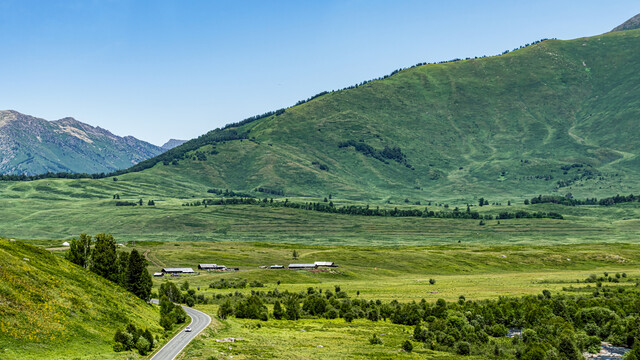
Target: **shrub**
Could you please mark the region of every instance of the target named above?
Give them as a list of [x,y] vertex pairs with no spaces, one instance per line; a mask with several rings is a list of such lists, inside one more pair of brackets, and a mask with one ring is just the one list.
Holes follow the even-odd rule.
[[174,323],[174,319],[168,314],[162,314],[160,320],[160,324],[166,331],[170,331],[172,328]]
[[219,308],[217,313],[220,318],[224,320],[225,319],[230,315],[234,313],[233,307],[229,299],[227,299]]
[[428,333],[426,329],[421,329],[423,328],[419,325],[421,324],[416,324],[413,334],[413,338],[415,341],[424,342],[427,340]]
[[407,352],[412,352],[413,348],[411,341],[407,340],[406,339],[402,345],[402,349]]
[[179,323],[177,324],[183,323],[186,321],[187,315],[183,308],[180,306],[175,306],[171,314],[175,321],[175,323]]
[[430,280],[429,278],[429,284],[434,285],[436,282],[436,280],[431,278]]
[[137,342],[136,344],[136,348],[138,349],[139,354],[144,356],[145,355],[149,352],[150,348],[150,343],[144,337],[140,337]]
[[469,355],[471,351],[471,348],[469,343],[464,341],[460,341],[455,344],[455,350],[457,354],[462,355]]
[[121,352],[125,350],[123,344],[119,342],[116,342],[113,346],[113,350],[116,352]]
[[381,339],[374,333],[370,339],[369,338],[369,343],[372,345],[382,345],[383,343]]
[[487,332],[492,336],[495,337],[503,337],[507,335],[508,334],[508,330],[506,326],[502,324],[497,324],[487,328]]
[[151,333],[147,328],[142,334],[141,336],[145,338],[149,343],[149,346],[151,350],[154,346],[154,339]]
[[324,313],[324,317],[328,319],[335,319],[339,317],[339,312],[335,308],[331,307]]

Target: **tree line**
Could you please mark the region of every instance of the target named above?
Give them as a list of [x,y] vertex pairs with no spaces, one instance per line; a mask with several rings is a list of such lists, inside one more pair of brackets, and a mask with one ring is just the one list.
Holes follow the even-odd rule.
[[112,235],[103,233],[96,235],[92,240],[92,236],[82,233],[79,238],[71,241],[69,250],[65,254],[66,259],[75,264],[83,267],[96,274],[121,286],[145,301],[150,299],[152,285],[152,281],[147,269],[147,263],[143,256],[135,248],[131,252],[117,251],[115,239]]
[[462,210],[457,207],[450,211],[433,211],[426,207],[422,210],[418,209],[400,209],[396,207],[392,209],[382,209],[378,206],[372,209],[369,205],[363,206],[353,205],[336,207],[331,200],[327,203],[321,202],[309,202],[301,203],[291,202],[287,199],[280,201],[265,198],[261,200],[253,198],[224,198],[220,199],[205,199],[192,202],[184,203],[183,206],[203,206],[226,205],[253,205],[267,207],[282,207],[337,214],[368,216],[391,217],[412,217],[435,218],[491,220],[496,219],[543,218],[558,219],[563,219],[562,215],[556,212],[529,212],[521,210],[511,212],[507,211],[501,212],[495,216],[488,214],[481,214],[467,206],[466,210]]
[[413,170],[415,169],[407,162],[405,153],[404,155],[400,147],[391,147],[385,146],[382,150],[378,150],[362,141],[348,140],[339,143],[337,147],[342,148],[353,147],[357,151],[368,157],[372,157],[385,163],[388,164],[388,160],[392,160],[404,165]]
[[599,200],[596,198],[587,198],[583,200],[575,199],[569,194],[567,196],[551,195],[539,195],[539,196],[524,200],[524,205],[534,204],[551,203],[569,206],[592,205],[609,206],[621,203],[636,202],[640,202],[640,196],[636,196],[632,194],[627,196],[621,195],[616,195],[611,197],[603,198]]

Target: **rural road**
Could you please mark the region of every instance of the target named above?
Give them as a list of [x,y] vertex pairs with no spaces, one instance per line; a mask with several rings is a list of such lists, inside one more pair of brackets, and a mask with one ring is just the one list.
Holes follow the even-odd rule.
[[[150,359],[153,360],[172,360],[203,330],[210,324],[211,320],[210,316],[204,313],[185,306],[182,306],[188,316],[190,316],[192,320],[189,325],[193,331],[187,333],[183,330],[180,332],[173,338]],[[150,302],[154,304],[159,304],[159,300],[154,299]]]

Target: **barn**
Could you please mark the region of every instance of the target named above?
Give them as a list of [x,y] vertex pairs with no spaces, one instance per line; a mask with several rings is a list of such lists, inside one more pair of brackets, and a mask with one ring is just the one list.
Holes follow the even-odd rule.
[[288,269],[293,270],[316,269],[317,267],[317,265],[313,264],[289,264]]
[[169,274],[193,274],[195,273],[193,269],[191,268],[163,268],[162,271],[162,273]]
[[223,265],[211,264],[199,264],[198,267],[198,269],[210,271],[223,271],[227,270],[227,267]]

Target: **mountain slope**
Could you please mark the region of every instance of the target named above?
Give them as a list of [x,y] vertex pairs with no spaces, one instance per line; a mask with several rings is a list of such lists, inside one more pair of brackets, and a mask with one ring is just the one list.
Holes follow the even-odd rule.
[[126,358],[125,354],[116,355],[112,349],[112,339],[117,328],[123,328],[128,322],[132,322],[155,333],[162,333],[158,324],[159,316],[155,309],[116,285],[65,260],[53,255],[48,251],[18,242],[0,240],[0,346],[2,359],[54,359],[92,356],[96,358]]
[[640,28],[640,14],[638,14],[612,30],[613,31],[620,31],[631,30]]
[[164,144],[160,147],[166,151],[181,145],[185,143],[187,140],[170,139]]
[[331,193],[354,199],[471,199],[475,196],[518,197],[555,192],[589,196],[600,196],[637,191],[640,181],[637,140],[640,136],[637,120],[640,116],[640,63],[634,53],[640,45],[640,30],[631,30],[566,41],[548,40],[501,56],[414,67],[351,89],[329,93],[297,106],[234,126],[211,132],[130,169],[173,176],[205,186],[250,191],[260,187],[289,195],[326,195]]
[[113,171],[129,167],[141,161],[163,153],[163,149],[130,136],[120,137],[98,127],[93,127],[71,118],[66,118],[51,122],[12,111],[0,111],[0,174],[25,174],[30,175],[51,172],[99,173]]

